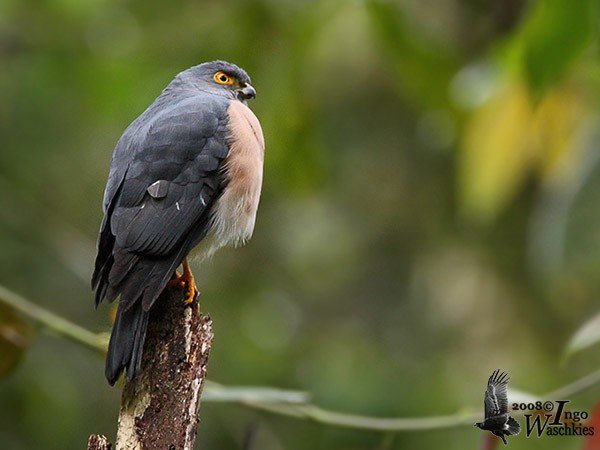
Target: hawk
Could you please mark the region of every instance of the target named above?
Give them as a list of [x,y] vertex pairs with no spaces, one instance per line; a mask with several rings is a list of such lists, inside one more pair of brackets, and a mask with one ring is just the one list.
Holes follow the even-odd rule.
[[[238,66],[224,61],[213,61],[194,66],[178,74],[156,99],[124,132],[114,150],[103,200],[103,216],[97,244],[97,254],[92,282],[97,307],[103,300],[110,302],[120,298],[110,339],[105,370],[106,379],[112,386],[125,370],[127,379],[133,379],[139,370],[150,310],[168,283],[175,283],[184,287],[185,301],[192,302],[198,293],[187,259],[191,252],[203,259],[210,257],[220,246],[243,244],[253,233],[262,183],[264,152],[264,137],[258,120],[246,103],[257,95],[248,74]],[[181,276],[176,270],[181,264],[184,270]]]
[[473,425],[479,428],[488,431],[501,438],[505,445],[508,445],[505,436],[516,435],[520,433],[520,426],[515,419],[509,416],[508,411],[508,406],[507,387],[509,378],[506,373],[495,370],[489,378],[484,398],[484,402],[485,418],[484,422],[478,422]]

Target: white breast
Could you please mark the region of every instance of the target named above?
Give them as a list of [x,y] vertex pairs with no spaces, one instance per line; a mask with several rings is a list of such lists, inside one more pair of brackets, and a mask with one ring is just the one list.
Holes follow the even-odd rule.
[[224,163],[225,179],[226,187],[214,207],[211,226],[209,233],[198,249],[202,258],[210,257],[220,247],[231,244],[240,246],[252,236],[262,185],[264,154],[265,143],[261,127],[254,113],[244,104],[234,100],[228,110],[231,133],[229,137],[230,151]]

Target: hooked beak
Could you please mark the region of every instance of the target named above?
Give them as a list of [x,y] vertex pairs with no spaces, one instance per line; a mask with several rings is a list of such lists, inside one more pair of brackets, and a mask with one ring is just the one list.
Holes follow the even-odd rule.
[[256,90],[250,84],[246,83],[245,83],[244,87],[241,89],[237,89],[238,97],[241,100],[245,100],[252,99],[256,97]]

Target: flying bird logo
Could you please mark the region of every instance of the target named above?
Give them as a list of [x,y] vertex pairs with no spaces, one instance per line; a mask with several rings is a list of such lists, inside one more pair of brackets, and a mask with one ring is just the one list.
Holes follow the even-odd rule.
[[489,379],[484,397],[485,421],[473,424],[478,428],[489,431],[502,439],[505,445],[508,445],[505,436],[517,435],[520,431],[520,426],[515,419],[508,415],[508,406],[507,387],[509,379],[508,375],[504,372],[497,370],[492,373]]

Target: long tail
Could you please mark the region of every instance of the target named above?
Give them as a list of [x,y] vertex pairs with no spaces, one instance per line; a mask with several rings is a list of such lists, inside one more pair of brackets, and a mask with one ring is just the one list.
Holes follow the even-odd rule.
[[507,423],[508,427],[507,431],[509,435],[516,435],[520,433],[520,426],[517,421],[513,418],[509,416]]
[[126,368],[126,376],[128,380],[133,379],[140,368],[145,338],[148,324],[149,312],[144,311],[140,301],[125,310],[119,305],[111,335],[105,367],[105,375],[110,384],[114,385]]

